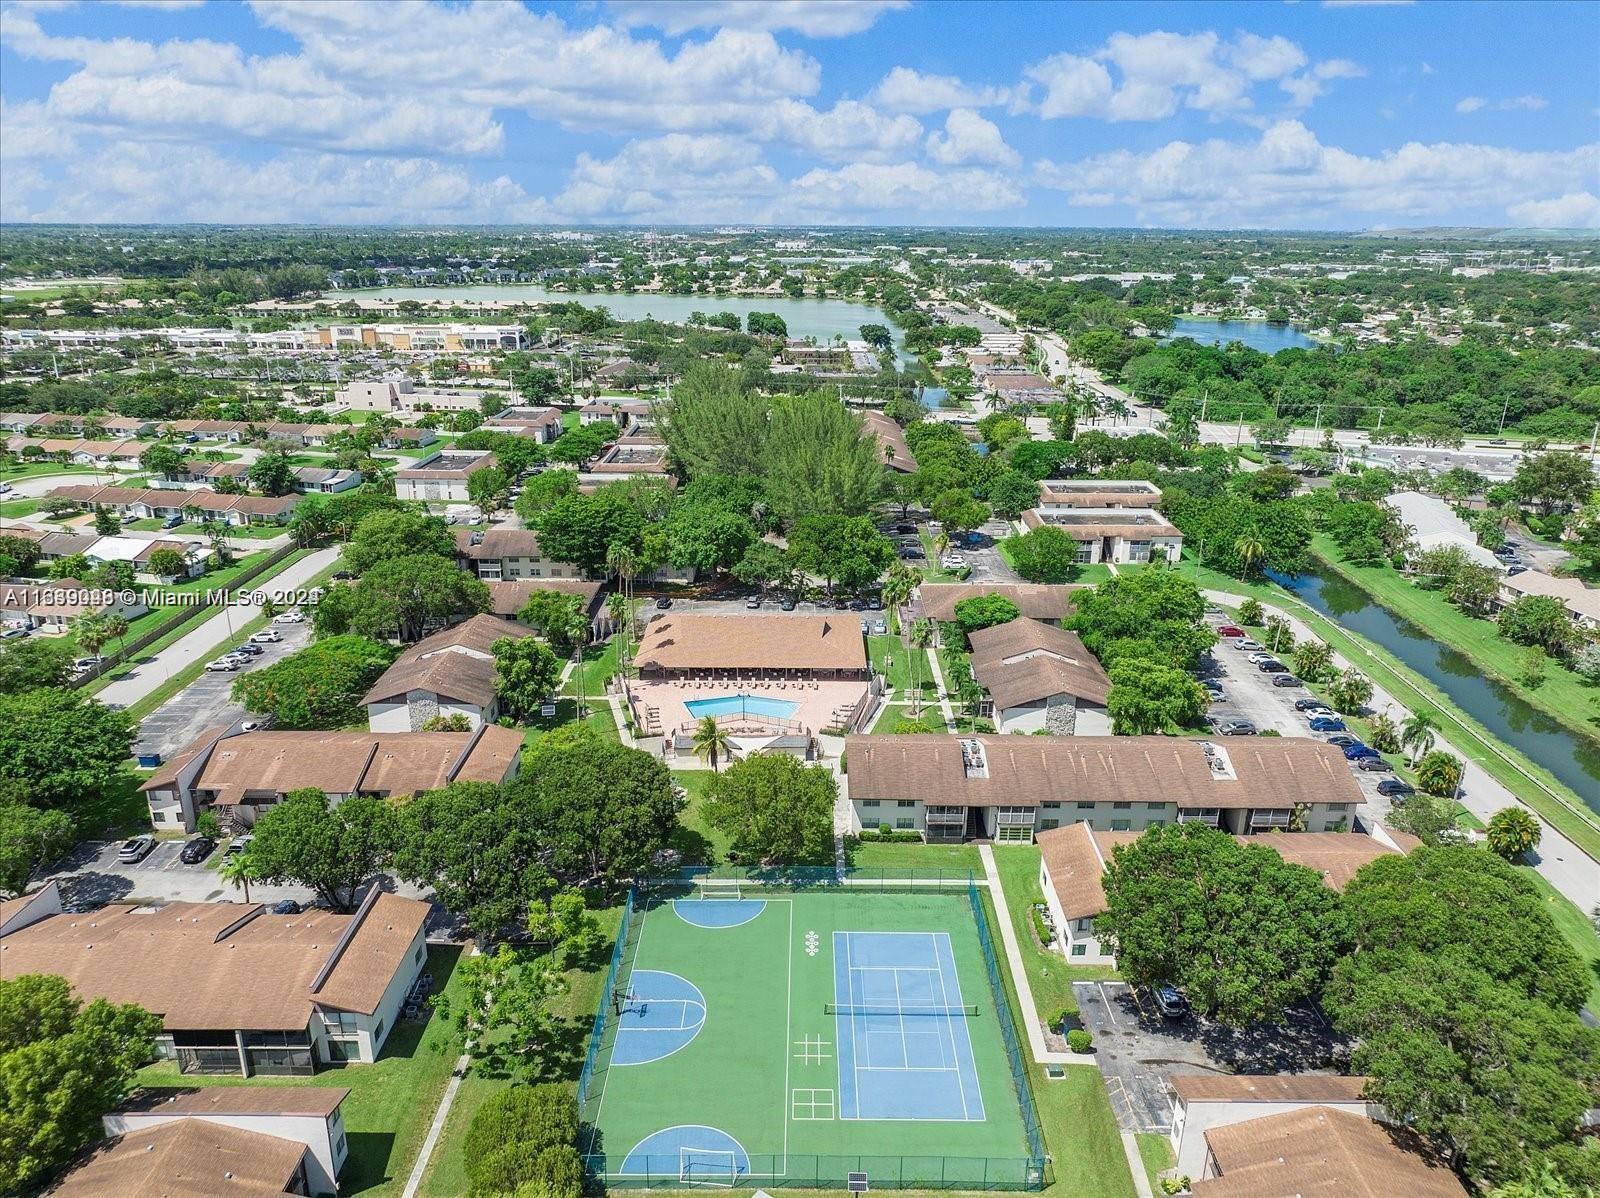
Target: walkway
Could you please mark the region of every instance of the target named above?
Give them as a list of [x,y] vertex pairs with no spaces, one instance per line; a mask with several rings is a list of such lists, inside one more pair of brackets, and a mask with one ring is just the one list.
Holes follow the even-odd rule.
[[[461,1083],[470,1068],[471,1060],[470,1041],[456,1060],[451,1076],[407,1181],[401,1198],[415,1198],[426,1173],[431,1157],[441,1136]],[[471,947],[469,955],[477,955],[479,947],[475,944]]]
[[950,701],[946,681],[935,649],[928,647],[926,651],[937,688],[939,705],[947,730],[953,732],[957,730],[954,710]]
[[[1542,836],[1534,868],[1587,916],[1600,893],[1600,864],[1530,809],[1541,826]],[[1495,812],[1510,805],[1522,806],[1518,797],[1452,743],[1446,730],[1435,731],[1439,746],[1453,751],[1465,764],[1459,801],[1484,823]],[[1377,712],[1388,707],[1397,723],[1407,718],[1410,710],[1374,682],[1370,707]],[[1297,638],[1323,639],[1290,609],[1264,603],[1262,608],[1287,619]],[[1209,602],[1236,606],[1242,597],[1229,591],[1207,590],[1203,592]],[[1364,663],[1348,661],[1342,654],[1334,653],[1335,666],[1361,669]]]
[[[186,668],[207,659],[216,649],[234,639],[238,630],[259,614],[258,605],[251,603],[227,608],[201,621],[153,657],[139,660],[132,671],[96,692],[94,697],[102,702],[128,706],[140,700]],[[339,548],[328,548],[311,553],[270,578],[246,584],[246,591],[259,587],[273,592],[290,591],[307,586],[312,578],[335,565],[341,553]]]

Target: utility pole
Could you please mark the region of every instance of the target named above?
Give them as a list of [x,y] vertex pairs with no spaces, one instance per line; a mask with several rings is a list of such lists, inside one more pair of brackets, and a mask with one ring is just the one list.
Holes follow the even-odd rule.
[[1203,388],[1202,395],[1202,408],[1199,421],[1202,425],[1205,421],[1208,402],[1208,388]]
[[1503,401],[1502,412],[1497,429],[1497,436],[1503,432],[1508,410],[1509,395]]

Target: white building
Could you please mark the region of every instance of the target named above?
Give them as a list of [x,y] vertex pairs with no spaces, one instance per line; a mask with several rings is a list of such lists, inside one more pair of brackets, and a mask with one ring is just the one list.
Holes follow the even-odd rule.
[[1444,500],[1414,491],[1400,491],[1382,500],[1409,530],[1408,540],[1421,552],[1445,547],[1461,549],[1473,563],[1502,570],[1506,567],[1495,555],[1478,544],[1476,535],[1465,521]]
[[470,499],[467,483],[473,473],[496,466],[497,460],[492,452],[447,449],[437,451],[408,468],[397,471],[395,475],[395,496],[401,500],[466,502]]

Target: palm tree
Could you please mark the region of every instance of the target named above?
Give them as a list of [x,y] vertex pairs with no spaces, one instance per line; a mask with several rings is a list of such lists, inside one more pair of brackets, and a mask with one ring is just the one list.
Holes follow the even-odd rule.
[[1435,733],[1436,724],[1431,714],[1419,710],[1400,725],[1400,745],[1411,753],[1413,765],[1423,757],[1432,747],[1435,742]]
[[910,659],[912,668],[911,675],[913,702],[913,715],[920,718],[922,705],[922,694],[920,680],[921,663],[928,647],[932,643],[934,631],[933,621],[929,619],[919,619],[914,621],[909,630],[909,639],[913,649]]
[[1394,752],[1399,746],[1399,730],[1393,718],[1386,711],[1372,716],[1369,729],[1369,739],[1373,747],[1382,752]]
[[119,650],[125,654],[125,638],[130,629],[130,622],[123,616],[114,612],[104,616],[104,629],[108,640],[114,640],[118,642]]
[[694,751],[697,757],[708,759],[714,771],[719,772],[719,759],[731,757],[733,748],[732,739],[728,733],[718,725],[715,718],[711,716],[704,716],[698,721],[693,740]]
[[224,880],[237,886],[242,886],[244,902],[250,903],[249,888],[250,881],[260,881],[260,873],[248,852],[242,852],[229,857],[225,856],[218,870],[219,876]]
[[617,542],[608,546],[606,556],[606,567],[617,576],[623,602],[619,606],[624,614],[620,620],[615,608],[607,601],[613,619],[624,625],[622,642],[619,646],[619,669],[625,674],[632,627],[633,597],[633,584],[639,569],[639,559],[632,547],[622,542]]
[[897,561],[890,571],[882,587],[882,597],[885,604],[899,618],[900,610],[910,599],[921,579],[919,574]]
[[1243,563],[1243,572],[1247,576],[1251,573],[1256,563],[1265,555],[1266,547],[1257,534],[1251,532],[1239,536],[1234,543],[1234,550]]

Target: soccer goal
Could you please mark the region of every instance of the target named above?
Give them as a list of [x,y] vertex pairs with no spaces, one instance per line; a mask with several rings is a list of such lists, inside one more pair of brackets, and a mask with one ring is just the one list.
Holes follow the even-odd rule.
[[680,1183],[727,1188],[731,1188],[737,1183],[740,1173],[736,1151],[728,1150],[682,1147],[680,1151]]
[[705,899],[738,900],[742,899],[742,884],[737,880],[723,880],[707,879],[701,882],[700,891],[700,898]]

